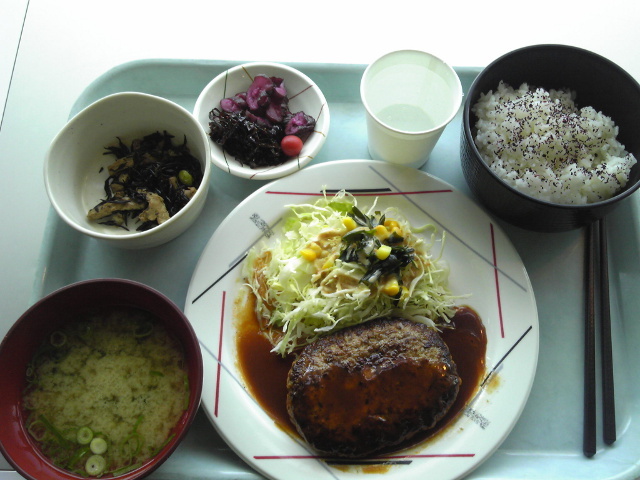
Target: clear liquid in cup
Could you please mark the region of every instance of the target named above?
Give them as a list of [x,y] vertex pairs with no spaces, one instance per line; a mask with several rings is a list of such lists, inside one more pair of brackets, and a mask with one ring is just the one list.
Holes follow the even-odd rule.
[[430,130],[436,127],[436,123],[423,108],[414,105],[406,104],[393,104],[385,107],[376,114],[377,118],[382,122],[394,129],[409,132],[421,132]]

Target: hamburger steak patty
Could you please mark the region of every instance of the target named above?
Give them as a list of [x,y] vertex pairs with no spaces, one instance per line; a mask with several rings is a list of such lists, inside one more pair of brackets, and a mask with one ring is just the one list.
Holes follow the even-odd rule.
[[447,346],[436,331],[426,326],[398,317],[384,317],[338,331],[306,346],[292,365],[287,382],[287,408],[292,421],[303,438],[318,452],[332,456],[357,457],[371,454],[383,449],[395,446],[418,433],[434,426],[448,411],[456,398],[461,381]]

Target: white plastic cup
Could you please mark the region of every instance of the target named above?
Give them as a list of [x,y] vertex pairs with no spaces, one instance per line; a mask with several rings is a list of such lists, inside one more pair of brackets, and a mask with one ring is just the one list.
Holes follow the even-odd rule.
[[462,102],[463,95],[460,80],[453,68],[440,59],[429,53],[415,50],[400,50],[383,55],[367,67],[362,78],[360,88],[361,98],[366,111],[368,142],[368,147],[372,159],[419,168],[424,165],[445,128],[456,115]]

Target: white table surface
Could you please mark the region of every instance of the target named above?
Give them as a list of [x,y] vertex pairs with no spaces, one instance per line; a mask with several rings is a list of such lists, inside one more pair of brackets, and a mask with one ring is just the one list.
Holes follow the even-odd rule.
[[[0,331],[1,337],[32,302],[32,294],[45,222],[50,206],[43,186],[42,165],[48,145],[67,120],[73,102],[90,82],[112,67],[128,61],[147,58],[169,58],[365,64],[387,51],[405,47],[431,51],[455,66],[483,66],[510,49],[538,43],[561,43],[586,48],[611,59],[640,80],[640,31],[636,22],[640,16],[640,4],[635,0],[615,0],[602,4],[540,0],[536,2],[487,2],[402,0],[390,2],[327,0],[319,2],[245,0],[237,2],[187,0],[171,3],[143,0],[111,0],[105,3],[82,0],[0,0],[0,103],[3,112],[0,134],[0,159],[4,178],[0,194],[4,208],[0,239],[2,281]],[[0,480],[19,478],[4,459],[0,457]]]

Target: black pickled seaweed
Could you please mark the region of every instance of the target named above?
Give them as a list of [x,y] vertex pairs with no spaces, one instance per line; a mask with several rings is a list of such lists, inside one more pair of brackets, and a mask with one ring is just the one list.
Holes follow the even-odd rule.
[[280,142],[284,136],[284,129],[279,125],[271,125],[259,121],[247,111],[238,111],[230,112],[215,108],[209,113],[210,138],[224,149],[228,153],[233,156],[242,164],[254,168],[279,165],[287,160],[280,146]]
[[366,272],[361,279],[361,282],[368,284],[373,283],[383,276],[390,274],[400,275],[401,269],[411,264],[415,257],[413,248],[408,247],[392,246],[391,252],[387,258],[383,260],[379,260],[373,255],[369,257],[370,262]]
[[[189,151],[186,135],[181,144],[174,144],[172,135],[165,131],[162,133],[156,132],[134,140],[129,147],[118,137],[118,145],[105,147],[104,155],[114,155],[117,161],[110,167],[110,174],[104,183],[105,198],[96,205],[95,209],[107,203],[125,203],[133,201],[140,204],[143,208],[128,210],[119,210],[111,216],[104,219],[99,223],[127,229],[128,219],[135,219],[139,224],[135,230],[142,231],[158,226],[157,220],[141,221],[137,218],[148,206],[147,193],[154,193],[161,196],[170,218],[184,207],[191,198],[186,193],[186,188],[190,187],[199,188],[203,175],[201,164]],[[189,172],[192,179],[191,185],[182,185],[178,179],[179,174],[183,170]],[[119,167],[114,167],[121,159],[125,159]]]

